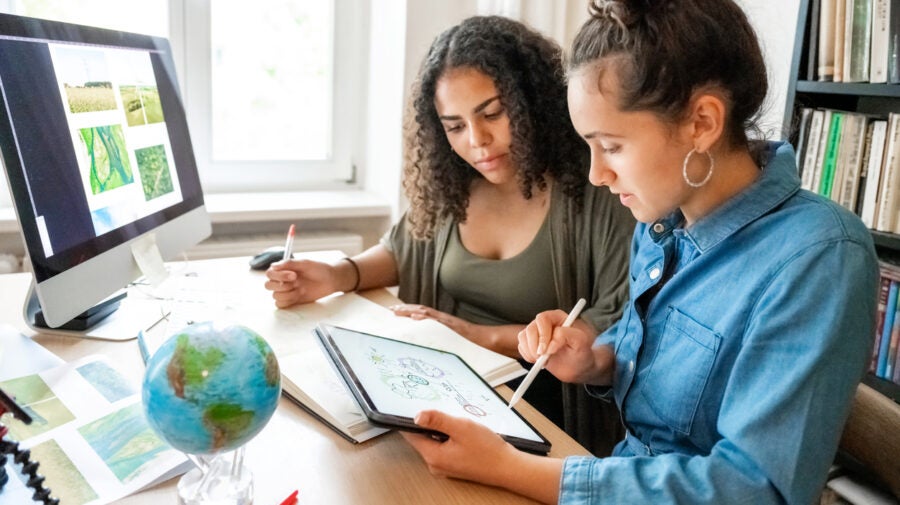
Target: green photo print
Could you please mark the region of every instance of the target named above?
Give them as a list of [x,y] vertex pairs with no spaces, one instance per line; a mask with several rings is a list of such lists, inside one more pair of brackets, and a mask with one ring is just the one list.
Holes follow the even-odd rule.
[[66,85],[65,89],[70,110],[73,113],[78,113],[111,110],[116,109],[117,106],[111,82],[105,81],[103,82],[88,82],[80,86],[70,86]]
[[141,179],[144,194],[147,201],[172,192],[174,188],[168,162],[164,145],[159,145],[135,150],[135,154]]
[[163,122],[164,118],[158,90],[156,86],[140,85],[124,85],[119,87],[123,104],[127,123],[130,127]]
[[89,162],[89,176],[92,193],[96,195],[134,182],[134,176],[127,153],[123,132],[121,125],[107,125],[80,129],[80,136],[86,148]]

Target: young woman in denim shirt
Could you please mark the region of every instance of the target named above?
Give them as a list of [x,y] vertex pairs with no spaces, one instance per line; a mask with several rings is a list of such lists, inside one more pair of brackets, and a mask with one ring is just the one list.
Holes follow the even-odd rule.
[[801,189],[791,145],[751,141],[746,134],[767,93],[765,69],[758,42],[744,13],[732,0],[638,1],[594,1],[591,18],[576,37],[570,64],[569,111],[576,129],[592,149],[591,183],[609,188],[640,222],[631,241],[630,300],[620,321],[597,338],[578,329],[560,327],[567,314],[558,310],[541,313],[519,336],[519,351],[529,361],[550,352],[547,369],[562,381],[583,383],[596,395],[611,395],[619,405],[628,434],[608,458],[570,457],[563,460],[522,454],[475,422],[428,410],[416,416],[418,425],[450,435],[444,444],[420,435],[405,434],[434,473],[503,487],[548,503],[783,503],[810,504],[821,491],[870,348],[876,299],[877,261],[869,233],[856,216],[829,200]]

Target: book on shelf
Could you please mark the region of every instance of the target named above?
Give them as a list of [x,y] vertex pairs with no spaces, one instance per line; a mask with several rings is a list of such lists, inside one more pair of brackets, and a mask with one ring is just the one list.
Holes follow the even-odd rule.
[[875,336],[875,344],[878,349],[878,356],[876,361],[875,376],[883,377],[884,372],[886,365],[887,356],[896,313],[897,304],[898,286],[897,281],[892,280],[890,284],[888,299],[885,308],[885,313],[884,322],[882,326],[881,334]]
[[844,56],[845,22],[848,5],[852,4],[853,0],[836,0],[834,22],[835,26],[834,33],[834,63],[833,82],[844,82]]
[[820,0],[810,0],[810,14],[807,20],[808,25],[807,44],[806,72],[805,79],[812,81],[817,79],[818,61],[819,20]]
[[[881,348],[879,352],[884,354],[879,356],[879,367],[876,374],[881,377],[890,380],[893,372],[893,364],[896,354],[897,344],[900,339],[900,299],[897,304],[893,321],[893,325],[889,334],[887,344]],[[898,284],[897,280],[892,283]],[[900,298],[900,293],[897,297]]]
[[798,170],[802,181],[802,176],[804,168],[805,156],[807,147],[807,143],[813,110],[812,108],[804,107],[800,109],[797,143],[796,158]]
[[881,186],[879,192],[879,198],[875,230],[893,233],[897,222],[898,200],[900,200],[900,115],[891,113],[888,118],[888,122],[885,143],[885,151],[882,169]]
[[882,268],[882,275],[879,281],[879,287],[874,340],[868,368],[868,372],[874,374],[877,369],[880,344],[880,335],[882,334],[886,318],[886,314],[892,280],[889,276],[886,275]]
[[887,76],[887,82],[895,84],[900,82],[900,0],[890,0],[888,16],[889,23],[888,32],[889,42],[888,53]]
[[[12,419],[5,423],[9,429],[9,436],[30,452],[32,458],[40,464],[39,471],[46,479],[44,483],[62,503],[97,504],[108,503],[184,472],[193,466],[184,455],[173,449],[155,434],[144,417],[139,385],[130,382],[114,368],[105,356],[93,355],[47,369],[13,377],[3,375],[0,385],[4,391],[12,395],[33,419],[31,425]],[[30,503],[33,490],[28,487],[17,469],[11,468],[8,472],[11,478],[0,494],[0,505]]]
[[900,286],[900,266],[883,261],[879,264],[881,274],[877,307],[875,336],[868,371],[878,378],[900,384],[900,356],[900,298],[898,290]]
[[809,190],[819,194],[823,171],[825,156],[830,136],[831,120],[833,112],[830,108],[823,110],[823,120],[820,134],[818,140],[818,144],[816,148],[816,155]]
[[892,376],[886,379],[890,380],[894,383],[900,385],[900,342],[897,343],[898,349],[895,351],[895,355],[893,363],[893,369]]
[[823,124],[826,111],[817,109],[812,111],[808,132],[805,143],[803,169],[801,173],[801,187],[814,192],[814,182],[816,178],[815,174],[818,169],[818,157],[819,147],[823,133]]
[[888,62],[890,9],[892,0],[874,0],[872,11],[871,46],[870,51],[870,63],[869,82],[874,83],[886,83]]
[[847,0],[844,28],[844,51],[843,82],[863,82],[868,81],[869,77],[871,38],[871,18],[872,0]]
[[862,175],[862,166],[863,152],[866,147],[866,131],[869,120],[865,115],[858,113],[847,113],[844,118],[842,126],[842,132],[839,157],[839,163],[843,168],[840,178],[836,177],[835,184],[838,198],[833,197],[838,203],[852,212],[856,210],[857,199],[859,191],[859,186]]
[[816,73],[818,81],[832,81],[834,78],[835,53],[834,49],[835,45],[835,19],[837,4],[837,0],[820,0],[820,8],[818,12],[817,59],[818,64]]
[[872,141],[874,126],[874,120],[867,120],[863,142],[860,163],[860,178],[858,182],[858,189],[856,203],[853,212],[860,216],[862,215],[862,211],[865,189],[869,177],[868,166],[871,153]]
[[870,123],[871,135],[867,148],[866,179],[860,216],[864,224],[870,228],[874,228],[875,224],[879,189],[882,175],[884,152],[887,124],[887,120],[876,119]]
[[831,118],[831,122],[828,129],[828,135],[822,165],[822,171],[820,183],[818,189],[818,193],[828,198],[832,198],[832,192],[834,184],[835,172],[836,168],[842,168],[837,165],[838,152],[841,138],[841,126],[844,113],[839,111],[832,111]]

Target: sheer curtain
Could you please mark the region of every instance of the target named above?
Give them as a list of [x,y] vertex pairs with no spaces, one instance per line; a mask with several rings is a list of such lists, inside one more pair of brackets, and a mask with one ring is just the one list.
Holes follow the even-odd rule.
[[522,21],[556,40],[568,52],[572,40],[583,22],[588,18],[587,0],[478,0],[477,4],[478,14],[484,15],[495,14]]

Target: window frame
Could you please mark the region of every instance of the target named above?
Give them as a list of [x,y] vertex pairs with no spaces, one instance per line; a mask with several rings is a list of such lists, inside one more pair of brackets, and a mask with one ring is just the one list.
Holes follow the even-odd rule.
[[360,166],[365,157],[365,96],[368,61],[366,49],[368,2],[364,0],[334,0],[334,14],[335,24],[333,46],[335,57],[333,62],[331,159],[309,161],[217,161],[212,159],[212,136],[210,8],[210,0],[170,0],[170,37],[195,154],[205,192],[281,191],[359,188]]

